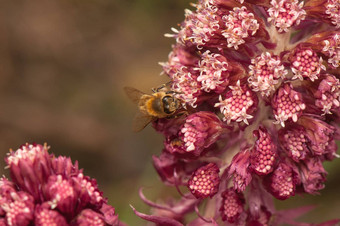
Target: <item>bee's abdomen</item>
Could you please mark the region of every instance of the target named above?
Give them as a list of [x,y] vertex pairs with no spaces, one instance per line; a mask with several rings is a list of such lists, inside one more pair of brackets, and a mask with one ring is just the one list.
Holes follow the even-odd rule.
[[147,104],[147,109],[150,115],[152,115],[159,118],[166,117],[166,114],[164,112],[162,103],[160,98],[151,98],[147,101],[146,106]]

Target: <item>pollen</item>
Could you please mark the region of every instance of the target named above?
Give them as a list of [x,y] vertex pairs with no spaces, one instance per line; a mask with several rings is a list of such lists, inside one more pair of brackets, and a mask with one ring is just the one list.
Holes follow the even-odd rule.
[[219,174],[219,169],[216,164],[212,163],[209,163],[209,164],[202,167],[196,170],[188,182],[188,187],[192,194],[197,198],[205,198],[214,196],[218,191],[220,181]]

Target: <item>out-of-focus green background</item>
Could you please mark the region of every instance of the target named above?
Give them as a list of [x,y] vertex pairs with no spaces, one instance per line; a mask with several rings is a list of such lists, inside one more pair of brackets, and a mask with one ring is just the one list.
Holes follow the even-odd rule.
[[[131,225],[146,225],[132,213],[129,204],[133,204],[138,210],[148,212],[149,208],[140,201],[137,193],[140,186],[149,187],[145,192],[152,200],[174,191],[161,185],[151,164],[151,155],[160,153],[162,148],[162,138],[149,127],[137,134],[131,132],[131,124],[136,108],[124,95],[122,88],[127,85],[147,91],[167,81],[166,75],[160,76],[161,68],[157,62],[166,60],[174,40],[166,38],[162,34],[169,32],[171,27],[182,21],[184,17],[184,9],[189,7],[189,0],[68,0],[34,1],[22,0],[12,1],[0,1],[0,158],[4,157],[9,148],[17,149],[24,142],[48,143],[55,154],[71,156],[72,160],[78,160],[85,173],[97,179],[100,187],[118,213],[121,220]],[[330,172],[326,189],[322,191],[323,196],[298,197],[283,203],[278,201],[279,207],[303,205],[307,203],[318,203],[319,207],[305,219],[312,221],[319,221],[340,216],[339,173],[340,160],[327,165]],[[0,165],[2,173],[7,174],[3,160]]]

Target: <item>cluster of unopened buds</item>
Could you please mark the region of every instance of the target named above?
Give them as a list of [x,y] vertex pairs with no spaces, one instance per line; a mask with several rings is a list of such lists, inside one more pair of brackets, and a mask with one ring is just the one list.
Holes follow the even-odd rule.
[[83,170],[78,168],[78,163],[73,164],[70,158],[62,156],[56,157],[52,154],[47,153],[49,148],[45,145],[33,144],[25,144],[15,151],[11,151],[5,159],[10,172],[11,180],[9,180],[4,177],[0,179],[0,226],[27,226],[31,225],[44,226],[87,226],[91,225],[96,226],[106,226],[110,225],[121,226],[125,225],[119,221],[114,208],[107,203],[107,199],[103,197],[102,193],[98,188],[96,180],[84,175]]
[[[164,205],[149,200],[140,192],[141,198],[152,207],[153,215],[147,215],[134,210],[136,214],[142,218],[160,225],[230,225],[278,225],[284,223],[294,225],[310,225],[296,222],[295,218],[306,212],[308,208],[278,211],[274,208],[273,199],[285,200],[297,194],[317,194],[323,188],[327,173],[321,163],[338,158],[336,140],[340,140],[340,73],[339,69],[340,53],[340,0],[200,0],[197,4],[193,4],[194,10],[185,10],[185,19],[178,29],[172,28],[173,33],[165,36],[175,38],[176,42],[167,62],[162,64],[164,72],[171,79],[171,89],[182,102],[187,114],[157,120],[152,124],[156,131],[165,135],[164,148],[161,154],[153,157],[153,164],[163,182],[177,188],[182,198]],[[197,218],[190,222],[186,222],[186,215],[196,210]],[[331,220],[322,225],[335,225],[339,220]]]

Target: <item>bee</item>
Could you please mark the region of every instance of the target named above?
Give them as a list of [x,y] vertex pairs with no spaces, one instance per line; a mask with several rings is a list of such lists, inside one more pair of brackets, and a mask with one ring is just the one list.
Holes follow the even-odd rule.
[[166,86],[162,84],[162,86],[156,89],[152,89],[153,93],[151,94],[147,94],[137,89],[130,87],[123,87],[127,95],[134,103],[138,105],[139,111],[136,115],[133,121],[133,131],[138,132],[145,128],[149,123],[159,118],[169,118],[174,116],[176,112],[180,109],[181,105],[181,101],[174,96],[176,92],[170,91],[161,91]]

